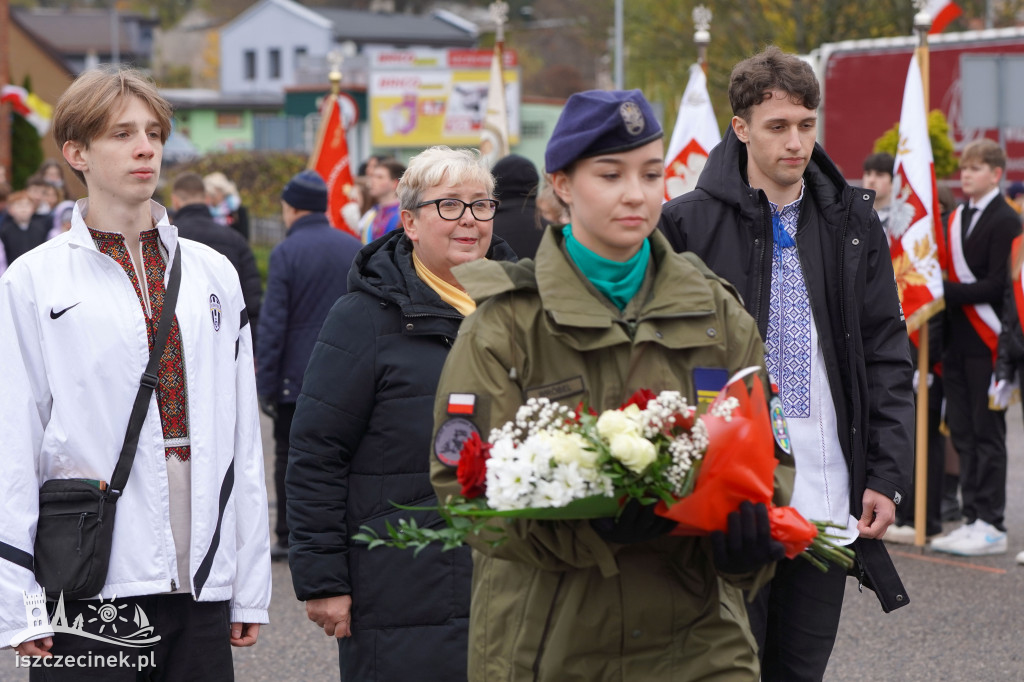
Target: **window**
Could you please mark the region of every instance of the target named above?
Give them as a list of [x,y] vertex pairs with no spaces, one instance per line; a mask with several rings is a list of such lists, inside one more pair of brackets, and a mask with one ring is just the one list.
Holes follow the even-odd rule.
[[281,51],[277,48],[271,48],[269,51],[269,77],[272,79],[279,79],[281,76]]
[[307,47],[296,47],[294,51],[294,55],[296,63],[300,63],[307,54]]
[[256,54],[254,50],[246,50],[244,53],[244,76],[245,80],[256,80]]
[[243,118],[241,112],[228,112],[220,111],[216,113],[216,127],[219,129],[223,129],[227,128],[232,129],[238,129],[243,127]]

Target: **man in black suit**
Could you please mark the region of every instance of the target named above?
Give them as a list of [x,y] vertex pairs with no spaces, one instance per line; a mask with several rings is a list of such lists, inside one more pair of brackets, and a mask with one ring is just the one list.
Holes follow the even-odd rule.
[[1020,218],[1002,197],[998,187],[1006,166],[1006,154],[993,140],[983,139],[969,144],[962,153],[960,164],[962,189],[970,202],[957,208],[949,220],[947,241],[949,256],[948,279],[945,283],[947,334],[943,359],[943,376],[947,401],[947,420],[954,446],[962,459],[960,479],[965,524],[952,532],[931,542],[934,550],[966,556],[1002,554],[1007,551],[1004,517],[1007,467],[1005,412],[989,409],[989,394],[999,330],[1011,243],[1021,231]]
[[227,257],[238,273],[255,346],[262,295],[262,284],[252,249],[241,234],[229,227],[219,224],[214,220],[206,203],[206,193],[202,177],[194,173],[184,173],[176,179],[172,187],[171,201],[174,212],[174,222],[178,229],[179,236],[205,244]]

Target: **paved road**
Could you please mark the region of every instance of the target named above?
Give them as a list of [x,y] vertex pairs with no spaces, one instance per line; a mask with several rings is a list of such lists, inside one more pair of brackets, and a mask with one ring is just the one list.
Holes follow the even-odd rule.
[[[1024,427],[1019,406],[1013,407],[1007,419],[1010,454],[1007,513],[1010,552],[1004,556],[963,560],[905,546],[890,546],[912,603],[885,616],[872,592],[859,593],[852,579],[848,584],[844,613],[836,646],[824,681],[829,682],[923,681],[1024,682],[1024,567],[1014,564],[1014,554],[1024,549]],[[262,630],[259,643],[253,648],[234,651],[237,680],[248,682],[292,681],[313,682],[338,680],[337,646],[306,618],[303,605],[295,600],[286,563],[273,564],[273,596],[270,625]],[[27,671],[15,669],[13,654],[0,651],[0,682],[22,682],[28,679]],[[264,421],[268,489],[272,491],[272,447],[270,421]]]

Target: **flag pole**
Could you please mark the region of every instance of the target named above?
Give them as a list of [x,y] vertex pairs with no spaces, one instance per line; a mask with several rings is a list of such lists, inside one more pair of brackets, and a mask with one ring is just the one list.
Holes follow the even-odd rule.
[[694,41],[697,47],[697,63],[701,66],[706,76],[708,71],[707,57],[707,47],[711,39],[709,30],[712,17],[711,11],[702,4],[695,7],[691,14],[695,25]]
[[[928,480],[928,425],[930,392],[927,379],[931,366],[929,356],[929,319],[924,319],[918,329],[918,385],[916,407],[915,485],[914,507],[915,546],[924,547],[926,540],[926,535]],[[927,125],[927,114],[929,107],[929,60],[928,33],[932,24],[932,18],[926,10],[927,0],[914,0],[914,4],[918,11],[914,17],[914,29],[918,35],[919,42],[915,51],[921,72],[923,95]],[[937,216],[932,216],[933,222]]]

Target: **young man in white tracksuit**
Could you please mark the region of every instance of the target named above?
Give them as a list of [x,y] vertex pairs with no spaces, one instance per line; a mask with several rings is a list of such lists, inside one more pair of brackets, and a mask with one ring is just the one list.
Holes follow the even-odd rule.
[[[0,466],[0,647],[15,646],[21,665],[33,664],[30,680],[136,680],[137,669],[116,665],[127,650],[132,664],[145,662],[144,674],[167,680],[232,680],[231,646],[252,646],[267,619],[270,595],[269,530],[250,334],[238,277],[230,262],[211,248],[178,237],[163,208],[150,200],[158,181],[163,145],[170,131],[170,107],[149,82],[132,70],[97,69],[83,73],[60,98],[52,118],[55,139],[71,169],[87,184],[89,197],[76,203],[71,230],[20,257],[0,280]],[[50,625],[41,624],[28,603],[43,591],[33,572],[40,486],[49,479],[110,479],[122,445],[132,405],[155,338],[173,254],[180,247],[181,276],[178,298],[129,478],[118,501],[109,567],[101,592],[90,598],[49,603]],[[150,633],[148,647],[124,648],[115,639],[129,637],[136,629]]]

